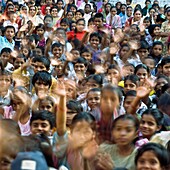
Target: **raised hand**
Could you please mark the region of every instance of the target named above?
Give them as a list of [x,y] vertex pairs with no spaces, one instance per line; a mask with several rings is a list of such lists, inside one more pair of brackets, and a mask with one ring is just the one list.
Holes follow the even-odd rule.
[[140,47],[140,42],[136,40],[130,40],[128,43],[131,49],[134,50],[138,50]]

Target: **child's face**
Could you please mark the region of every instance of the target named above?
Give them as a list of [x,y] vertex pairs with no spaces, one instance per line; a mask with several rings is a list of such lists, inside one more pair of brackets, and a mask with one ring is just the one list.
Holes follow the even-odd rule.
[[160,163],[157,157],[154,153],[153,151],[145,151],[139,158],[137,162],[137,170],[142,170],[146,169],[151,170],[162,170],[161,164]]
[[[127,96],[125,100],[124,101],[123,105],[126,112],[128,113],[129,109],[131,108],[131,104],[132,102],[135,98],[135,96]],[[139,108],[139,105],[136,107]]]
[[76,23],[72,23],[71,26],[71,30],[75,30],[76,27]]
[[149,27],[151,23],[150,22],[149,20],[145,20],[144,19],[143,24],[145,27],[145,28]]
[[67,17],[69,20],[72,20],[73,16],[73,13],[72,12],[68,12]]
[[72,50],[71,52],[73,55],[75,60],[76,59],[79,57],[80,57],[80,52],[77,50]]
[[167,16],[167,20],[170,21],[170,12],[168,12],[166,18]]
[[44,33],[44,29],[40,28],[38,28],[36,32],[39,36],[42,36]]
[[24,59],[22,58],[16,58],[16,60],[14,62],[14,68],[17,69],[23,64],[25,63]]
[[155,27],[153,32],[155,36],[161,35],[160,34],[161,30],[160,27]]
[[120,58],[122,58],[126,55],[124,54],[128,54],[126,53],[130,50],[129,49],[128,47],[123,47],[120,51]]
[[61,77],[63,74],[63,69],[64,65],[60,60],[56,66],[55,65],[55,70],[57,74],[58,77]]
[[87,97],[88,105],[91,109],[93,109],[98,106],[99,106],[100,102],[100,94],[102,94],[98,91],[99,92],[89,92]]
[[34,120],[31,124],[31,128],[30,126],[31,130],[31,133],[35,135],[42,134],[44,134],[48,136],[50,135],[50,131],[51,129],[50,124],[47,120],[43,120],[37,119],[39,120]]
[[142,82],[146,79],[148,78],[148,74],[146,69],[142,68],[138,69],[138,71],[136,73],[137,77],[138,76],[140,80],[140,82]]
[[128,76],[129,75],[134,74],[134,67],[132,66],[124,66],[122,69],[122,73],[124,77]]
[[112,8],[111,12],[110,10],[112,16],[115,16],[117,12],[116,8]]
[[97,49],[98,49],[98,47],[100,43],[100,41],[98,37],[93,36],[89,41],[92,48]]
[[72,121],[74,117],[77,113],[78,112],[73,110],[67,109],[67,117],[66,124],[69,128],[71,125]]
[[138,29],[137,31],[137,26],[133,25],[131,27],[131,32],[136,33],[137,33]]
[[10,53],[4,52],[1,54],[1,58],[3,62],[7,63],[9,61],[10,57]]
[[112,133],[114,141],[118,146],[118,147],[122,147],[122,146],[124,147],[130,145],[134,139],[136,135],[136,129],[133,121],[131,120],[118,120],[116,123],[115,127],[113,129]]
[[80,12],[76,12],[75,17],[76,22],[79,18],[80,19],[83,18],[82,14]]
[[93,79],[89,79],[87,83],[86,82],[85,86],[87,90],[88,91],[93,88],[99,88],[99,84],[97,84],[97,82]]
[[57,6],[59,10],[62,9],[63,5],[62,1],[59,1],[57,4]]
[[160,56],[162,53],[163,49],[161,45],[155,45],[152,50],[152,53],[156,56]]
[[2,91],[2,88],[4,92],[8,90],[11,84],[11,76],[9,75],[0,75],[0,86]]
[[76,63],[74,66],[74,68],[75,72],[79,74],[80,72],[80,74],[84,74],[86,69],[85,65],[82,63]]
[[100,105],[101,109],[104,114],[107,114],[111,116],[115,110],[118,106],[119,104],[119,100],[118,96],[115,92],[111,92],[111,91],[106,90],[104,91],[103,92],[101,96],[101,100]]
[[34,51],[36,56],[37,56],[41,57],[43,54],[41,49],[39,48],[35,48]]
[[51,101],[47,100],[42,100],[39,105],[39,110],[46,110],[50,112],[54,113],[54,107],[52,105]]
[[89,5],[86,5],[85,8],[85,13],[88,14],[91,12],[91,9]]
[[79,21],[76,25],[76,26],[78,32],[82,32],[84,30],[85,26],[85,25],[84,21]]
[[9,28],[5,31],[5,35],[7,39],[11,41],[15,35],[14,29],[10,28]]
[[60,58],[63,53],[63,47],[61,46],[59,47],[54,47],[52,51],[52,53],[54,56],[54,58],[58,58],[56,59]]
[[150,70],[153,70],[155,67],[155,63],[153,59],[145,59],[143,63],[147,66],[148,66]]
[[137,85],[130,80],[126,80],[124,84],[124,89],[125,95],[128,91],[132,90],[136,90],[137,86]]
[[66,90],[66,94],[67,100],[72,100],[76,98],[76,88],[75,88],[72,86],[66,83],[65,86]]
[[35,82],[35,91],[37,95],[40,93],[42,93],[47,94],[49,89],[49,85],[42,81],[38,80]]
[[77,148],[81,148],[85,146],[85,144],[86,144],[93,139],[94,133],[92,129],[90,124],[84,120],[82,121],[80,123],[80,121],[75,124],[71,132],[71,137],[76,141],[75,146]]
[[108,72],[107,76],[108,74],[108,80],[110,81],[114,78],[116,78],[119,82],[120,78],[120,74],[118,70],[114,69],[109,69]]
[[94,25],[98,28],[99,28],[103,27],[103,23],[102,18],[95,18],[94,21]]
[[70,11],[73,12],[74,15],[76,11],[76,8],[72,7],[71,6]]
[[39,71],[48,71],[45,66],[42,62],[35,62],[34,64],[33,62],[34,73],[37,73]]
[[92,56],[90,52],[85,52],[81,54],[82,57],[86,59],[86,60],[90,62],[92,58]]
[[159,78],[156,82],[155,90],[158,91],[156,90],[161,90],[161,89],[164,85],[168,83],[168,81],[167,80],[163,78]]
[[156,131],[160,130],[160,126],[159,128],[156,122],[156,121],[152,115],[148,115],[144,114],[141,119],[140,126],[140,130],[144,138],[146,138],[150,139],[152,136],[153,135],[154,135]]
[[148,57],[149,51],[146,49],[139,49],[137,52],[141,60],[142,60],[147,57]]
[[170,63],[168,63],[164,65],[163,68],[163,74],[167,76],[168,77],[170,77]]
[[66,31],[67,31],[68,27],[69,26],[65,23],[61,23],[60,26],[62,28]]

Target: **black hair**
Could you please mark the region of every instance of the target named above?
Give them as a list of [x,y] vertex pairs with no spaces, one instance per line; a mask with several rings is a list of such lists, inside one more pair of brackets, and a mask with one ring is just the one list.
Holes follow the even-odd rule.
[[88,91],[87,95],[91,92],[101,92],[101,89],[99,88],[93,88]]
[[120,8],[123,6],[127,7],[127,5],[125,4],[121,4]]
[[94,32],[90,34],[89,41],[94,37],[97,37],[99,39],[99,43],[101,43],[102,39],[102,38],[101,34],[97,32]]
[[[75,100],[69,100],[66,105],[68,107],[66,108],[76,112],[77,113],[79,113],[83,111],[83,107],[82,107],[80,102]],[[68,111],[67,114],[69,114]]]
[[139,82],[139,77],[138,76],[131,74],[133,75],[129,75],[124,78],[124,83],[128,80],[133,81],[131,82],[137,85]]
[[81,13],[82,17],[84,16],[84,10],[80,9],[79,9],[75,12],[75,16],[77,12],[78,14],[78,12]]
[[116,6],[111,6],[110,11],[113,9],[116,9],[116,12],[117,10]]
[[87,83],[89,80],[93,80],[101,87],[103,84],[103,80],[104,82],[103,77],[103,76],[99,74],[95,74],[88,76],[86,79]]
[[157,158],[158,159],[162,169],[165,169],[163,168],[167,169],[170,164],[170,155],[168,151],[167,151],[165,147],[160,144],[154,143],[148,143],[144,145],[140,148],[139,149],[135,158],[135,163],[137,166],[138,161],[143,154],[148,151],[151,151]]
[[82,53],[89,52],[87,53],[91,53],[89,49],[87,48],[83,48],[82,50],[81,48],[80,55],[82,55]]
[[35,31],[38,31],[36,30],[40,28],[44,30],[45,30],[45,28],[44,24],[42,24],[40,23],[37,27],[36,25]]
[[45,83],[45,84],[49,86],[49,89],[52,84],[52,79],[51,74],[46,71],[37,71],[39,72],[35,73],[32,79],[32,83],[34,87],[35,85],[35,84],[38,80]]
[[121,115],[114,120],[113,122],[112,129],[114,129],[116,125],[116,123],[120,120],[124,120],[122,121],[126,120],[130,120],[134,122],[134,126],[136,130],[137,131],[139,127],[139,122],[137,118],[130,114],[123,114],[125,115]]
[[79,23],[77,22],[83,21],[85,24],[85,19],[83,18],[81,18],[77,20],[76,23],[77,24]]
[[77,122],[86,121],[91,124],[94,123],[95,119],[93,115],[88,112],[80,112],[80,113],[75,115],[72,120],[72,125],[74,126]]
[[56,2],[57,5],[59,1],[60,2],[64,3],[63,0],[57,0],[57,4]]
[[155,10],[156,13],[156,9],[152,7],[149,9],[149,13],[152,9]]
[[54,126],[55,128],[55,118],[54,114],[46,110],[41,110],[43,111],[37,111],[32,114],[30,121],[30,125],[34,122],[32,121],[39,120],[47,120],[49,122],[51,130]]
[[155,119],[157,126],[163,126],[164,122],[164,117],[163,113],[156,108],[155,109],[151,108],[150,108],[146,110],[145,110],[142,115],[143,118],[143,115],[150,115]]
[[56,6],[52,6],[50,9],[50,13],[51,13],[53,9],[57,9],[58,12],[58,7]]
[[136,97],[136,91],[134,90],[129,90],[125,95],[124,102],[128,96],[131,96]]
[[88,26],[90,22],[94,22],[94,18],[92,16],[88,21]]
[[104,17],[102,13],[97,13],[94,15],[94,19],[97,18],[101,18],[103,22],[104,18]]
[[40,56],[42,57],[34,57],[32,60],[33,63],[38,62],[44,63],[43,64],[46,68],[48,71],[50,67],[50,61],[47,57],[43,56]]
[[51,49],[52,52],[54,48],[57,47],[63,47],[63,45],[59,42],[54,42],[56,43],[52,44]]
[[53,22],[53,17],[50,15],[46,15],[44,18],[44,22],[46,19],[47,18],[51,18]]
[[133,24],[129,27],[132,28],[130,27],[135,26],[137,30],[138,33],[140,30],[138,25],[137,24]]
[[137,50],[143,49],[147,49],[149,51],[150,46],[149,45],[147,41],[146,40],[142,40],[141,42],[140,40],[140,48]]
[[[133,15],[138,11],[140,11],[141,15],[143,16],[141,7],[136,7],[138,8],[135,7]],[[138,3],[137,5],[139,5]]]
[[87,5],[88,6],[89,6],[91,10],[91,5],[87,3],[86,5],[85,3],[85,9]]
[[154,61],[154,65],[156,65],[156,62],[152,56],[148,56],[144,58],[144,60],[149,59]]
[[157,45],[158,45],[162,46],[162,50],[164,46],[162,42],[160,41],[156,41],[154,42],[153,43],[153,44],[152,48]]
[[169,63],[170,63],[170,56],[168,57],[163,58],[160,65],[163,67],[165,65]]
[[162,22],[166,21],[166,19],[165,15],[161,14],[158,14],[157,19],[156,17],[156,22]]
[[146,5],[146,2],[150,2],[151,4],[151,0],[146,0],[145,3]]
[[9,25],[5,27],[4,30],[4,34],[7,30],[8,29],[13,29],[13,30],[15,34],[15,27],[11,25]]
[[12,51],[10,48],[6,47],[4,47],[1,51],[0,55],[2,55],[5,51],[7,53],[11,53]]
[[134,73],[136,74],[138,70],[142,68],[146,70],[149,75],[150,73],[149,67],[148,67],[144,64],[140,64],[136,66],[135,69]]
[[154,30],[156,27],[162,28],[161,27],[161,25],[159,24],[153,24],[149,26],[148,30],[151,36],[153,36]]
[[73,7],[77,10],[77,6],[75,4],[71,4],[70,6],[70,10],[72,6]]
[[113,93],[117,94],[117,95],[119,99],[119,103],[122,99],[122,95],[123,95],[119,87],[114,86],[110,84],[106,85],[101,89],[101,98],[102,96],[105,91],[110,91],[108,92]]
[[74,65],[78,63],[81,63],[85,65],[85,68],[88,64],[88,63],[86,59],[82,57],[78,57],[80,58],[76,58],[78,59],[73,63]]
[[112,69],[118,70],[120,73],[120,67],[118,65],[114,64],[110,64],[107,70],[107,74],[109,70]]
[[60,22],[60,25],[63,23],[69,26],[70,23],[69,22],[68,18],[62,18]]
[[151,18],[147,16],[143,19],[146,21],[147,19],[150,23],[151,25],[152,21]]

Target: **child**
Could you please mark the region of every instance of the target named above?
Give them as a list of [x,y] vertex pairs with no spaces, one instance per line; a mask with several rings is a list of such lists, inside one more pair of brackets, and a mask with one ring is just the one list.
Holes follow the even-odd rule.
[[92,62],[92,54],[89,49],[85,48],[84,47],[81,51],[80,55],[84,58],[90,63]]
[[69,31],[69,26],[70,24],[68,19],[66,18],[62,18],[64,19],[61,19],[60,23],[60,27],[64,29],[66,33],[67,32]]
[[14,50],[15,42],[13,39],[15,35],[15,28],[12,26],[6,26],[4,32],[4,37],[0,36],[0,45],[1,43],[0,49],[0,53],[1,51],[4,47],[7,47],[11,49],[12,50]]
[[125,95],[129,90],[136,90],[139,85],[139,80],[138,76],[131,74],[133,75],[126,76],[124,80],[124,91]]
[[0,53],[0,58],[3,63],[4,69],[10,72],[14,71],[13,70],[13,66],[14,67],[9,61],[10,61],[10,55],[12,51],[10,48],[5,47],[5,48],[2,49]]
[[155,68],[156,64],[155,66],[155,60],[151,57],[147,57],[143,59],[143,64],[144,64],[150,69],[150,73],[153,77],[155,73],[154,74]]
[[104,169],[102,168],[109,169],[120,168],[120,167],[129,169],[130,170],[135,170],[135,166],[134,161],[136,153],[137,150],[136,150],[134,145],[133,142],[136,137],[138,129],[139,124],[137,119],[131,115],[127,114],[120,116],[114,120],[112,129],[112,133],[115,144],[107,144],[107,143],[100,145],[99,151],[97,155],[97,161],[96,165],[100,166],[98,168]]
[[140,124],[140,131],[142,135],[143,138],[148,138],[146,139],[150,140],[152,136],[156,133],[160,132],[161,130],[162,128],[163,130],[164,116],[162,112],[161,112],[157,109],[149,109],[144,112],[143,112]]
[[101,142],[107,141],[111,142],[112,141],[111,132],[113,120],[119,116],[119,105],[121,101],[122,95],[122,94],[119,88],[111,85],[107,85],[102,88],[101,93],[100,106],[92,111],[92,116],[93,114],[97,122],[98,128],[97,127],[98,139],[98,143],[103,143]]
[[[150,143],[146,144],[138,150],[137,154],[135,158],[136,170],[147,169],[153,169],[158,170],[165,169],[169,169],[170,162],[170,158],[169,153],[166,149],[166,148],[159,144],[153,143]],[[154,165],[153,163],[154,161]]]
[[118,28],[122,28],[122,25],[120,16],[116,14],[117,12],[117,10],[115,6],[113,6],[110,8],[110,12],[107,16],[106,19],[106,23],[113,29]]
[[161,30],[161,26],[158,24],[153,24],[155,25],[151,25],[149,28],[149,32],[152,37],[153,41],[161,41],[161,35],[160,37]]
[[55,118],[54,119],[54,114],[53,114],[50,112],[46,110],[40,110],[42,111],[38,111],[34,113],[33,114],[30,120],[30,124],[31,132],[32,134],[37,135],[43,134],[49,136],[53,135],[52,134],[52,130],[54,126]]
[[140,81],[140,83],[144,82],[146,79],[150,77],[150,72],[149,68],[145,65],[144,64],[140,64],[136,66],[135,69],[134,73],[139,77]]
[[169,78],[170,76],[170,70],[169,72],[170,64],[170,57],[165,57],[167,58],[163,58],[160,65],[161,65],[162,71],[163,74]]
[[87,103],[90,110],[92,110],[96,108],[97,106],[98,108],[100,104],[101,90],[100,88],[93,88],[89,90],[87,94]]

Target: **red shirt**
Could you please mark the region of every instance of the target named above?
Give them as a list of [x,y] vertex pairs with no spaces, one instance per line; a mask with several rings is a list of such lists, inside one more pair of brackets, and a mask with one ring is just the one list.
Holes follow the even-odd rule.
[[86,31],[79,32],[75,33],[75,31],[71,31],[67,32],[67,35],[68,41],[74,40],[75,38],[79,40],[80,42],[82,40],[86,32]]

